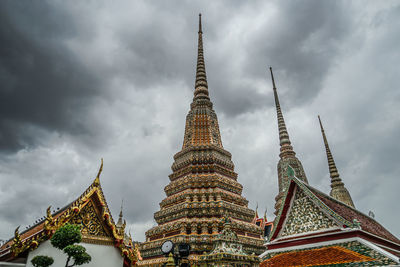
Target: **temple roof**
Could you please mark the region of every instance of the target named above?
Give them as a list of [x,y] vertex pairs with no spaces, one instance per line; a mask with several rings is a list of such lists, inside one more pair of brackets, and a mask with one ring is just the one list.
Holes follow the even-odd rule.
[[352,228],[364,231],[376,236],[400,245],[400,240],[392,234],[380,224],[372,218],[366,215],[352,207],[347,205],[320,191],[307,184],[293,176],[292,175],[288,189],[286,192],[284,203],[281,208],[276,219],[276,226],[270,236],[270,241],[272,241],[278,237],[280,231],[286,222],[286,217],[290,209],[291,201],[295,187],[300,188],[310,200],[312,200],[316,205],[321,210],[335,221],[341,224],[339,228]]
[[276,266],[310,266],[331,265],[349,263],[358,263],[365,262],[374,261],[375,259],[358,253],[348,249],[338,246],[334,246],[330,247],[316,248],[310,250],[294,251],[286,252],[275,256],[262,262],[259,267]]
[[396,243],[400,244],[400,240],[393,235],[373,218],[335,199],[308,185],[306,185],[322,202],[339,215],[348,221],[353,221],[355,218],[360,224],[361,229],[365,231],[375,235],[386,239]]
[[82,233],[82,240],[89,239],[96,234],[100,234],[94,238],[103,244],[110,243],[119,249],[129,263],[133,263],[137,261],[137,249],[133,244],[131,238],[126,238],[125,231],[125,223],[119,227],[116,227],[101,187],[100,180],[100,176],[103,165],[103,161],[97,176],[88,188],[75,200],[56,212],[51,212],[51,205],[47,210],[47,214],[45,219],[38,222],[19,234],[19,226],[15,231],[15,236],[0,247],[0,260],[8,261],[17,257],[30,249],[35,249],[40,243],[50,239],[53,233],[59,228],[67,223],[82,223],[82,217],[84,212],[91,210],[94,217],[90,217],[90,222],[95,223],[96,233],[91,233],[83,224]]

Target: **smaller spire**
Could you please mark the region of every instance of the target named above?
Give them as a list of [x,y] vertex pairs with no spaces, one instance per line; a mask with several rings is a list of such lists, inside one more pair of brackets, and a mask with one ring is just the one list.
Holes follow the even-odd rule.
[[258,202],[257,202],[255,210],[254,219],[253,217],[252,223],[254,223],[254,225],[257,221],[259,217],[258,212]]
[[327,156],[328,164],[331,180],[331,190],[330,195],[334,198],[350,206],[354,207],[354,204],[350,195],[348,191],[344,186],[344,184],[341,179],[334,160],[331,152],[329,146],[325,133],[321,120],[319,115],[318,114],[318,118],[325,147]]
[[258,211],[258,203],[257,201],[255,213],[255,217],[258,219],[259,218]]
[[121,207],[119,215],[119,220],[118,218],[117,226],[122,226],[123,224],[123,198],[121,202]]
[[266,206],[264,213],[264,217],[263,218],[265,223],[267,220],[267,208]]
[[285,158],[291,156],[295,156],[295,153],[291,144],[288,133],[283,116],[280,105],[276,87],[272,69],[272,67],[270,67],[270,71],[272,80],[274,96],[277,114],[280,144],[281,148],[280,149],[281,153],[279,154],[280,158]]

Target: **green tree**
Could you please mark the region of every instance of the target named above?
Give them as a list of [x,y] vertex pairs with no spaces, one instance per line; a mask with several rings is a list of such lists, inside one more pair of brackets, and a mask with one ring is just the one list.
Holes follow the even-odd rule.
[[35,256],[31,261],[31,262],[34,267],[47,267],[53,264],[54,261],[52,257],[44,256]]
[[[80,230],[80,226],[68,224],[66,224],[55,232],[50,241],[53,246],[63,251],[68,256],[66,262],[65,267],[70,267],[80,265],[91,262],[91,256],[86,252],[86,248],[80,245],[74,245],[77,243],[81,242],[82,239]],[[70,264],[70,262],[72,259],[74,263]]]
[[[80,226],[67,224],[58,229],[54,234],[50,240],[51,244],[56,248],[60,249],[67,255],[67,259],[65,267],[71,267],[80,265],[91,262],[91,256],[86,252],[86,248],[80,245],[75,244],[81,242],[82,239],[80,230]],[[46,267],[50,266],[53,262],[53,258],[51,263],[41,263],[46,262],[44,258],[50,258],[45,256],[37,256],[30,262],[36,267]],[[34,263],[35,258],[39,258]]]

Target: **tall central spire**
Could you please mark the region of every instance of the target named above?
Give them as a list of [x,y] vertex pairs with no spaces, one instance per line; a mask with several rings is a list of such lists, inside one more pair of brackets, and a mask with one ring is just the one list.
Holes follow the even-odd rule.
[[195,84],[194,96],[189,113],[187,116],[186,121],[185,133],[184,137],[183,148],[188,148],[194,146],[214,145],[223,148],[219,129],[217,116],[213,108],[213,104],[210,100],[207,81],[203,48],[203,36],[201,14],[199,14],[198,39],[198,45],[197,60]]
[[331,180],[331,190],[330,195],[334,198],[350,206],[354,207],[354,204],[351,197],[349,192],[348,191],[344,186],[344,184],[341,179],[334,160],[330,149],[320,117],[319,115],[318,118],[325,147],[326,151],[329,169]]
[[281,109],[278,96],[274,78],[271,66],[270,70],[273,88],[278,124],[280,147],[280,159],[277,166],[278,174],[279,192],[275,199],[276,200],[275,207],[275,214],[277,215],[282,204],[284,195],[288,185],[289,178],[287,172],[289,165],[295,172],[295,176],[300,179],[307,183],[308,183],[304,170],[300,161],[296,156],[292,146]]
[[204,57],[203,50],[202,29],[201,14],[199,14],[199,20],[198,41],[198,49],[197,62],[196,75],[195,86],[194,99],[200,98],[204,98],[209,99],[208,86],[205,67]]

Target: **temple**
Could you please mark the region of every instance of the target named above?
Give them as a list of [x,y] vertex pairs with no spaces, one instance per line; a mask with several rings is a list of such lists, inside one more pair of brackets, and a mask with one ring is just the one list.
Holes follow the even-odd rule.
[[310,185],[302,165],[292,146],[282,111],[272,68],[270,72],[277,116],[280,149],[279,160],[277,165],[278,193],[275,199],[275,220],[268,223],[266,213],[261,217],[254,211],[248,207],[248,200],[241,195],[243,187],[237,180],[239,175],[235,172],[230,153],[223,147],[216,113],[210,98],[204,58],[202,20],[199,14],[197,61],[193,99],[187,114],[182,148],[174,157],[168,184],[164,188],[166,196],[160,203],[160,210],[153,214],[157,225],[146,231],[146,241],[137,246],[125,231],[126,222],[123,217],[123,204],[116,224],[113,219],[100,184],[103,161],[96,177],[87,189],[71,203],[56,211],[48,208],[45,216],[23,231],[15,230],[14,236],[0,247],[0,266],[32,266],[31,259],[38,254],[52,256],[56,261],[55,266],[64,266],[66,256],[60,251],[52,247],[49,240],[57,229],[68,223],[81,225],[82,242],[93,260],[84,267],[177,266],[177,253],[186,252],[181,266],[240,266],[244,267],[265,266],[371,266],[400,265],[400,241],[372,217],[356,209],[350,193],[339,174],[320,117],[318,117],[327,159],[331,186],[330,195],[326,194]]
[[164,263],[167,259],[162,253],[160,249],[163,242],[168,239],[176,243],[188,243],[191,248],[189,259],[191,264],[197,264],[200,255],[210,252],[213,248],[213,242],[223,228],[222,217],[227,216],[231,219],[230,227],[237,235],[237,241],[242,247],[245,253],[258,255],[264,250],[262,237],[263,229],[252,221],[255,215],[254,211],[248,208],[248,201],[241,195],[243,186],[237,181],[237,174],[234,170],[234,165],[231,159],[231,154],[223,147],[216,114],[213,108],[213,104],[210,100],[204,57],[202,23],[200,14],[199,19],[197,64],[194,95],[186,121],[185,131],[182,150],[175,154],[172,166],[172,172],[169,176],[170,182],[164,189],[167,197],[160,203],[160,210],[153,215],[158,225],[146,231],[146,241],[139,247],[143,260],[137,264],[148,266],[153,266]]
[[44,255],[53,257],[54,261],[54,266],[65,266],[66,257],[62,251],[52,247],[49,240],[56,230],[68,223],[81,226],[82,244],[92,257],[92,261],[84,266],[91,267],[129,267],[135,265],[138,260],[138,248],[132,243],[132,238],[125,233],[125,227],[126,223],[123,219],[121,210],[119,222],[115,224],[110,212],[101,187],[100,180],[100,176],[103,166],[103,161],[102,161],[98,174],[90,186],[76,199],[71,203],[56,211],[52,211],[49,206],[45,217],[38,221],[32,226],[21,232],[16,227],[14,237],[0,247],[0,262],[17,263],[24,264],[19,266],[23,266],[32,267],[31,259],[37,255]]
[[[331,180],[331,189],[330,196],[309,185],[300,163],[294,156],[282,115],[276,90],[272,69],[270,68],[278,119],[281,149],[280,160],[278,164],[279,194],[276,199],[277,203],[276,217],[274,223],[273,228],[267,239],[266,250],[260,257],[262,261],[259,266],[377,266],[394,265],[398,266],[400,253],[400,240],[393,235],[381,225],[372,217],[364,214],[356,209],[349,192],[339,176],[320,118],[318,117],[325,147]],[[290,158],[291,162],[283,161]]]

